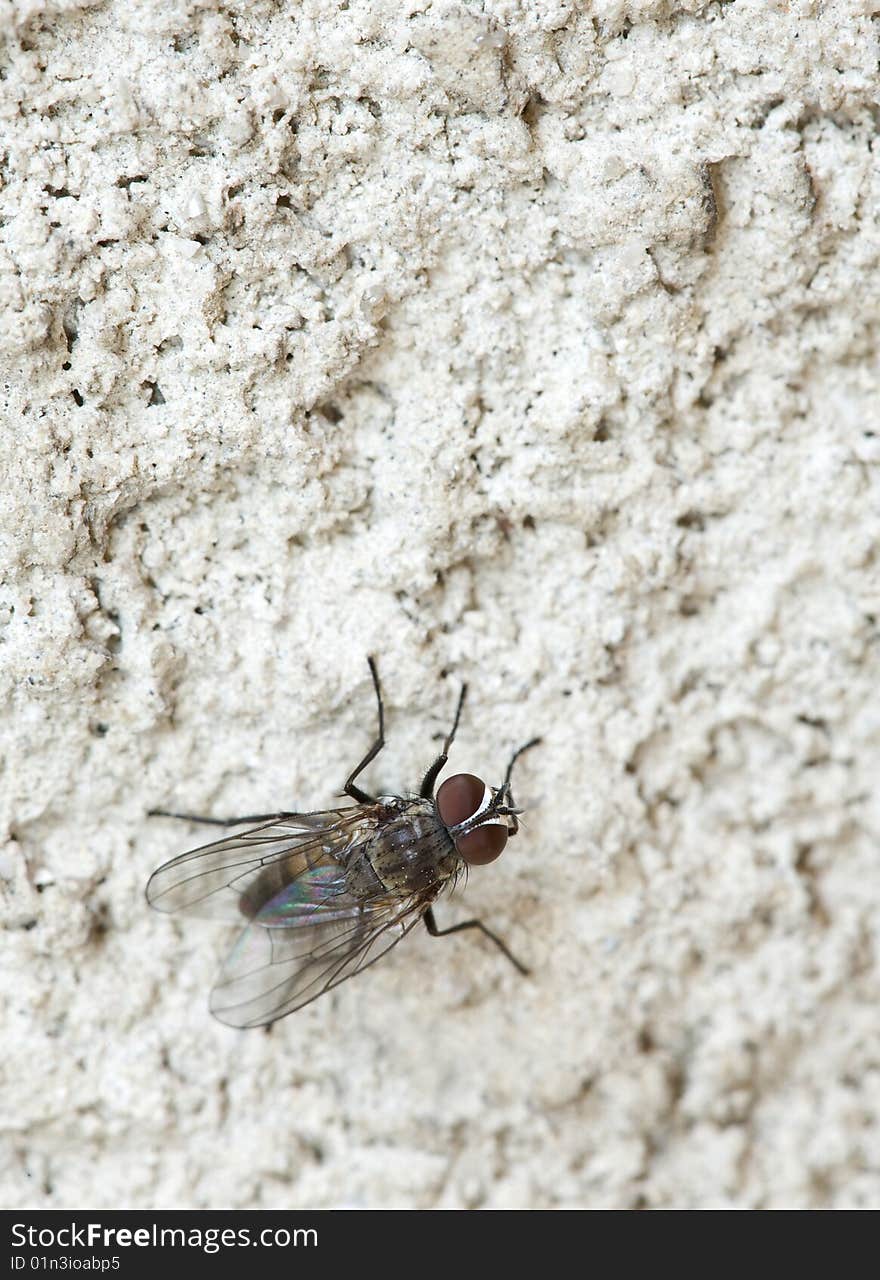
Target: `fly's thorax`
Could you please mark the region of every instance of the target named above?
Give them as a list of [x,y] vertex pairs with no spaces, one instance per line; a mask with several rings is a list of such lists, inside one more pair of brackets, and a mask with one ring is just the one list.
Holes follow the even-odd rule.
[[366,852],[373,871],[386,888],[392,891],[412,893],[442,885],[457,869],[459,857],[445,826],[438,816],[433,801],[417,797],[402,799],[382,797],[381,802],[388,803],[389,815],[379,826]]

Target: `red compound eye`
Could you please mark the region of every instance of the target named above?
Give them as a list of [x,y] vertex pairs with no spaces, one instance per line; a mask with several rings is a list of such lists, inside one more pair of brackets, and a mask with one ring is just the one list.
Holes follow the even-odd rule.
[[444,781],[437,794],[436,805],[440,816],[446,827],[453,827],[471,817],[482,805],[486,790],[484,782],[475,776],[468,774],[457,774]]
[[[439,814],[446,827],[453,827],[475,814],[482,805],[486,791],[485,785],[481,779],[469,774],[457,774],[444,781],[437,794],[436,803]],[[498,824],[479,827],[457,839],[456,848],[465,861],[473,865],[483,865],[493,861],[501,854],[509,836],[506,827]]]

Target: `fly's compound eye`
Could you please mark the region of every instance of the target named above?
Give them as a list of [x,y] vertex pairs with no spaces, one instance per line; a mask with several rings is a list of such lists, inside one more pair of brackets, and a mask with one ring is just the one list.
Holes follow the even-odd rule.
[[[453,828],[474,815],[483,807],[487,792],[484,782],[474,775],[458,774],[447,779],[439,788],[436,799],[436,808],[446,828]],[[479,827],[455,838],[456,849],[463,859],[471,865],[483,865],[498,859],[506,844],[508,836],[507,826],[496,822]]]

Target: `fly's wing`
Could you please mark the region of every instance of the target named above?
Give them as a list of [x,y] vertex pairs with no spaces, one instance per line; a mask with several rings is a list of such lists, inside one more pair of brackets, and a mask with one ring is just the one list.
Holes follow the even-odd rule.
[[346,871],[364,841],[378,829],[380,806],[363,806],[303,815],[285,815],[181,855],[156,870],[147,885],[147,900],[157,909],[224,918],[246,917],[251,921],[228,956],[212,992],[211,1009],[218,1019],[234,1027],[251,1027],[270,1023],[293,1011],[375,962],[418,922],[431,899],[431,893],[402,898],[378,884],[375,890],[350,891]]
[[308,814],[283,814],[265,823],[187,852],[162,865],[151,877],[145,890],[150,904],[161,911],[180,911],[205,917],[233,920],[242,914],[250,918],[287,886],[300,880],[302,904],[306,912],[314,912],[316,902],[336,897],[344,891],[344,868],[359,843],[374,831],[377,825],[376,806],[359,806]]
[[272,899],[254,918],[228,956],[211,994],[211,1011],[222,1022],[240,1029],[268,1024],[300,1008],[378,960],[420,920],[430,899],[425,894],[403,900],[386,894],[364,901],[343,893],[319,899],[310,914],[297,899],[305,887],[298,881]]

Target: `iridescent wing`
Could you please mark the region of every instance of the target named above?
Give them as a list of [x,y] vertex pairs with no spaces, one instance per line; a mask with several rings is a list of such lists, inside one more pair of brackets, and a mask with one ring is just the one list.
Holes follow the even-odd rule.
[[296,1010],[378,960],[420,920],[433,895],[423,894],[402,898],[379,886],[375,892],[350,890],[345,872],[364,841],[377,830],[377,812],[373,805],[308,814],[285,815],[181,855],[160,867],[147,883],[147,899],[155,908],[227,919],[244,916],[250,921],[226,959],[211,995],[211,1011],[222,1021],[237,1028],[267,1024]]
[[265,902],[297,877],[323,867],[326,892],[330,893],[332,875],[338,876],[361,842],[376,829],[376,818],[374,806],[361,806],[303,814],[282,814],[262,824],[184,853],[161,866],[150,878],[145,893],[150,904],[158,910],[184,913],[233,921],[243,915],[253,917]]
[[[211,995],[211,1011],[222,1023],[243,1028],[270,1023],[300,1008],[372,964],[394,946],[421,918],[430,900],[425,894],[403,900],[389,896],[368,902],[355,901],[343,892],[322,903],[309,915],[294,907],[295,923],[275,923],[279,915],[287,912],[289,904],[272,899],[246,928],[226,960]],[[300,889],[296,883],[277,896],[280,900]]]

